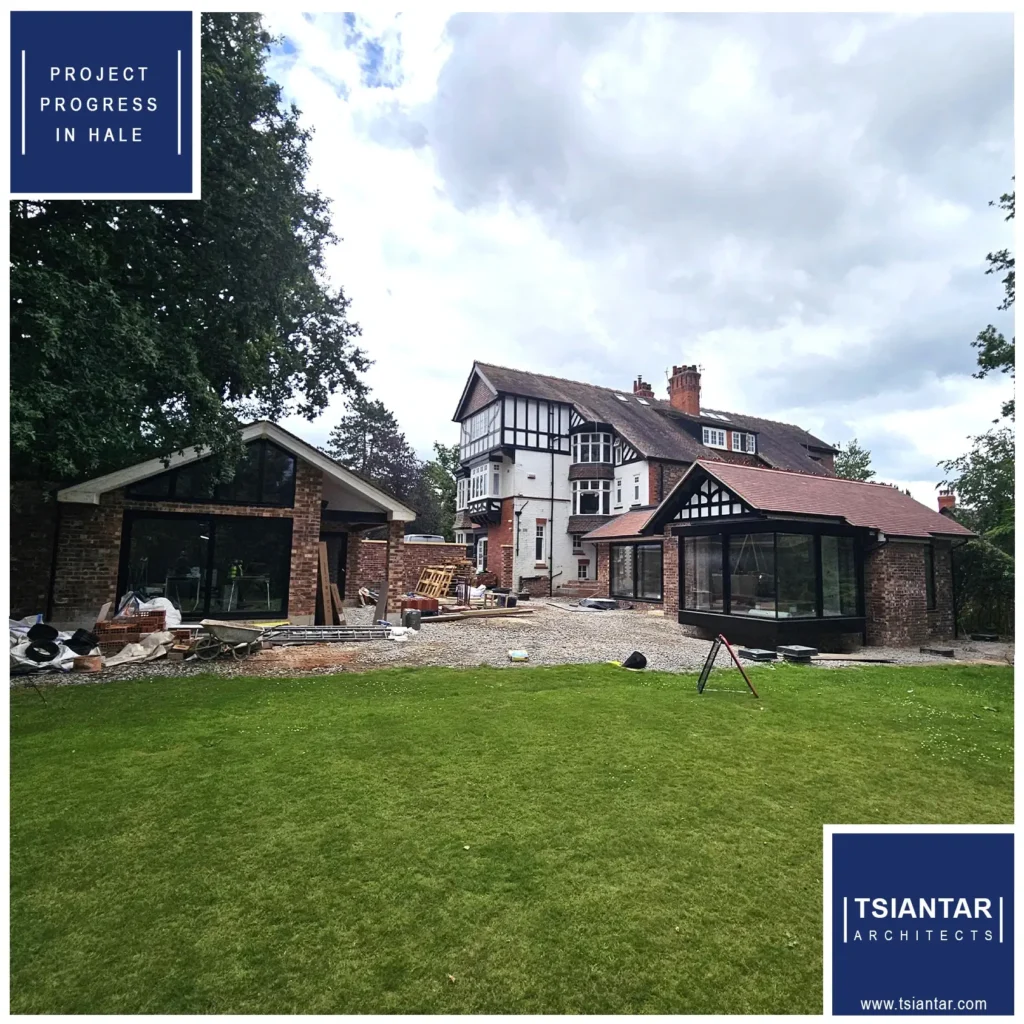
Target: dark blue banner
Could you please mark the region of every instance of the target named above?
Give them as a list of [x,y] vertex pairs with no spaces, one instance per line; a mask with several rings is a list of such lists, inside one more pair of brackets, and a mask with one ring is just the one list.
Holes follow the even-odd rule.
[[825,893],[831,910],[831,1009],[834,1014],[1013,1014],[1013,835],[1005,832],[885,832],[835,832],[825,840],[831,843],[831,895]]
[[194,88],[193,16],[191,11],[122,12],[118,11],[13,11],[11,17],[11,193],[21,196],[197,197],[200,186],[193,169],[193,129],[197,115]]

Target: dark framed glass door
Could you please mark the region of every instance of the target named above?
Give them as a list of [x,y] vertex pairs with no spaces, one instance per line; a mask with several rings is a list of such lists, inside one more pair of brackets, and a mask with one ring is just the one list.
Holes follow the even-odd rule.
[[179,609],[183,619],[220,618],[280,618],[287,615],[291,552],[292,518],[201,515],[126,511],[124,519],[118,587],[118,602],[129,590],[147,598],[166,597]]

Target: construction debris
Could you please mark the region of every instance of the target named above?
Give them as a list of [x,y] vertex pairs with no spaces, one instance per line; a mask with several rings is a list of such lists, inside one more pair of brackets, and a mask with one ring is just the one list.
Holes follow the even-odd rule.
[[490,608],[488,609],[475,609],[441,614],[422,619],[422,625],[440,622],[449,622],[472,618],[510,617],[524,615],[533,615],[532,609],[514,608]]

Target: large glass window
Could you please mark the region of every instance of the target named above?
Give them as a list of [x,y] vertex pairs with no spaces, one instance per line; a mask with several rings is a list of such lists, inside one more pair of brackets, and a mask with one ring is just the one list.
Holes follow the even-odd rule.
[[731,614],[745,615],[759,617],[775,617],[775,575],[774,534],[737,534],[730,537],[730,574]]
[[816,582],[817,578],[814,549],[814,536],[806,534],[780,534],[776,538],[776,571],[778,582],[778,617],[814,617],[816,613]]
[[612,459],[612,438],[610,434],[604,433],[583,433],[572,436],[572,462],[577,463],[610,463]]
[[722,541],[720,536],[687,537],[684,542],[684,582],[683,607],[692,610],[719,612],[724,610],[723,561]]
[[220,462],[213,456],[185,464],[129,486],[125,494],[131,499],[222,504],[259,505],[290,507],[294,504],[296,461],[293,455],[269,441],[262,440],[249,443],[230,481],[219,481]]
[[572,482],[573,510],[573,515],[590,515],[599,514],[608,515],[610,511],[610,493],[611,480],[594,480],[588,481],[578,480]]
[[854,540],[850,537],[840,537],[824,535],[821,539],[822,577],[823,589],[823,616],[828,617],[853,616],[858,615],[857,588],[857,578]]
[[658,601],[662,601],[662,580],[663,552],[661,543],[610,545],[610,595],[619,598]]
[[286,610],[290,559],[290,524],[283,520],[223,517],[214,520],[214,541],[212,573],[210,579],[209,612],[259,614],[280,613]]
[[291,519],[232,516],[130,516],[126,516],[127,558],[120,596],[130,590],[150,597],[167,597],[181,612],[183,617],[197,619],[211,614],[270,617],[286,614],[291,558]]
[[636,546],[636,598],[660,601],[662,597],[662,544],[644,544]]

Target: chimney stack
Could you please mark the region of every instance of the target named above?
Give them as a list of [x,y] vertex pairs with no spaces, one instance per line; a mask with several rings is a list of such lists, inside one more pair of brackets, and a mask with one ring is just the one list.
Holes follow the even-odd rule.
[[938,509],[940,513],[954,508],[956,503],[955,495],[951,489],[943,489],[939,491],[938,500]]
[[642,375],[638,375],[633,385],[633,393],[636,397],[648,399],[652,399],[655,397],[654,392],[650,384],[644,382]]
[[690,366],[673,366],[668,382],[669,401],[673,408],[684,414],[695,417],[700,416],[700,381],[701,375],[696,365]]

